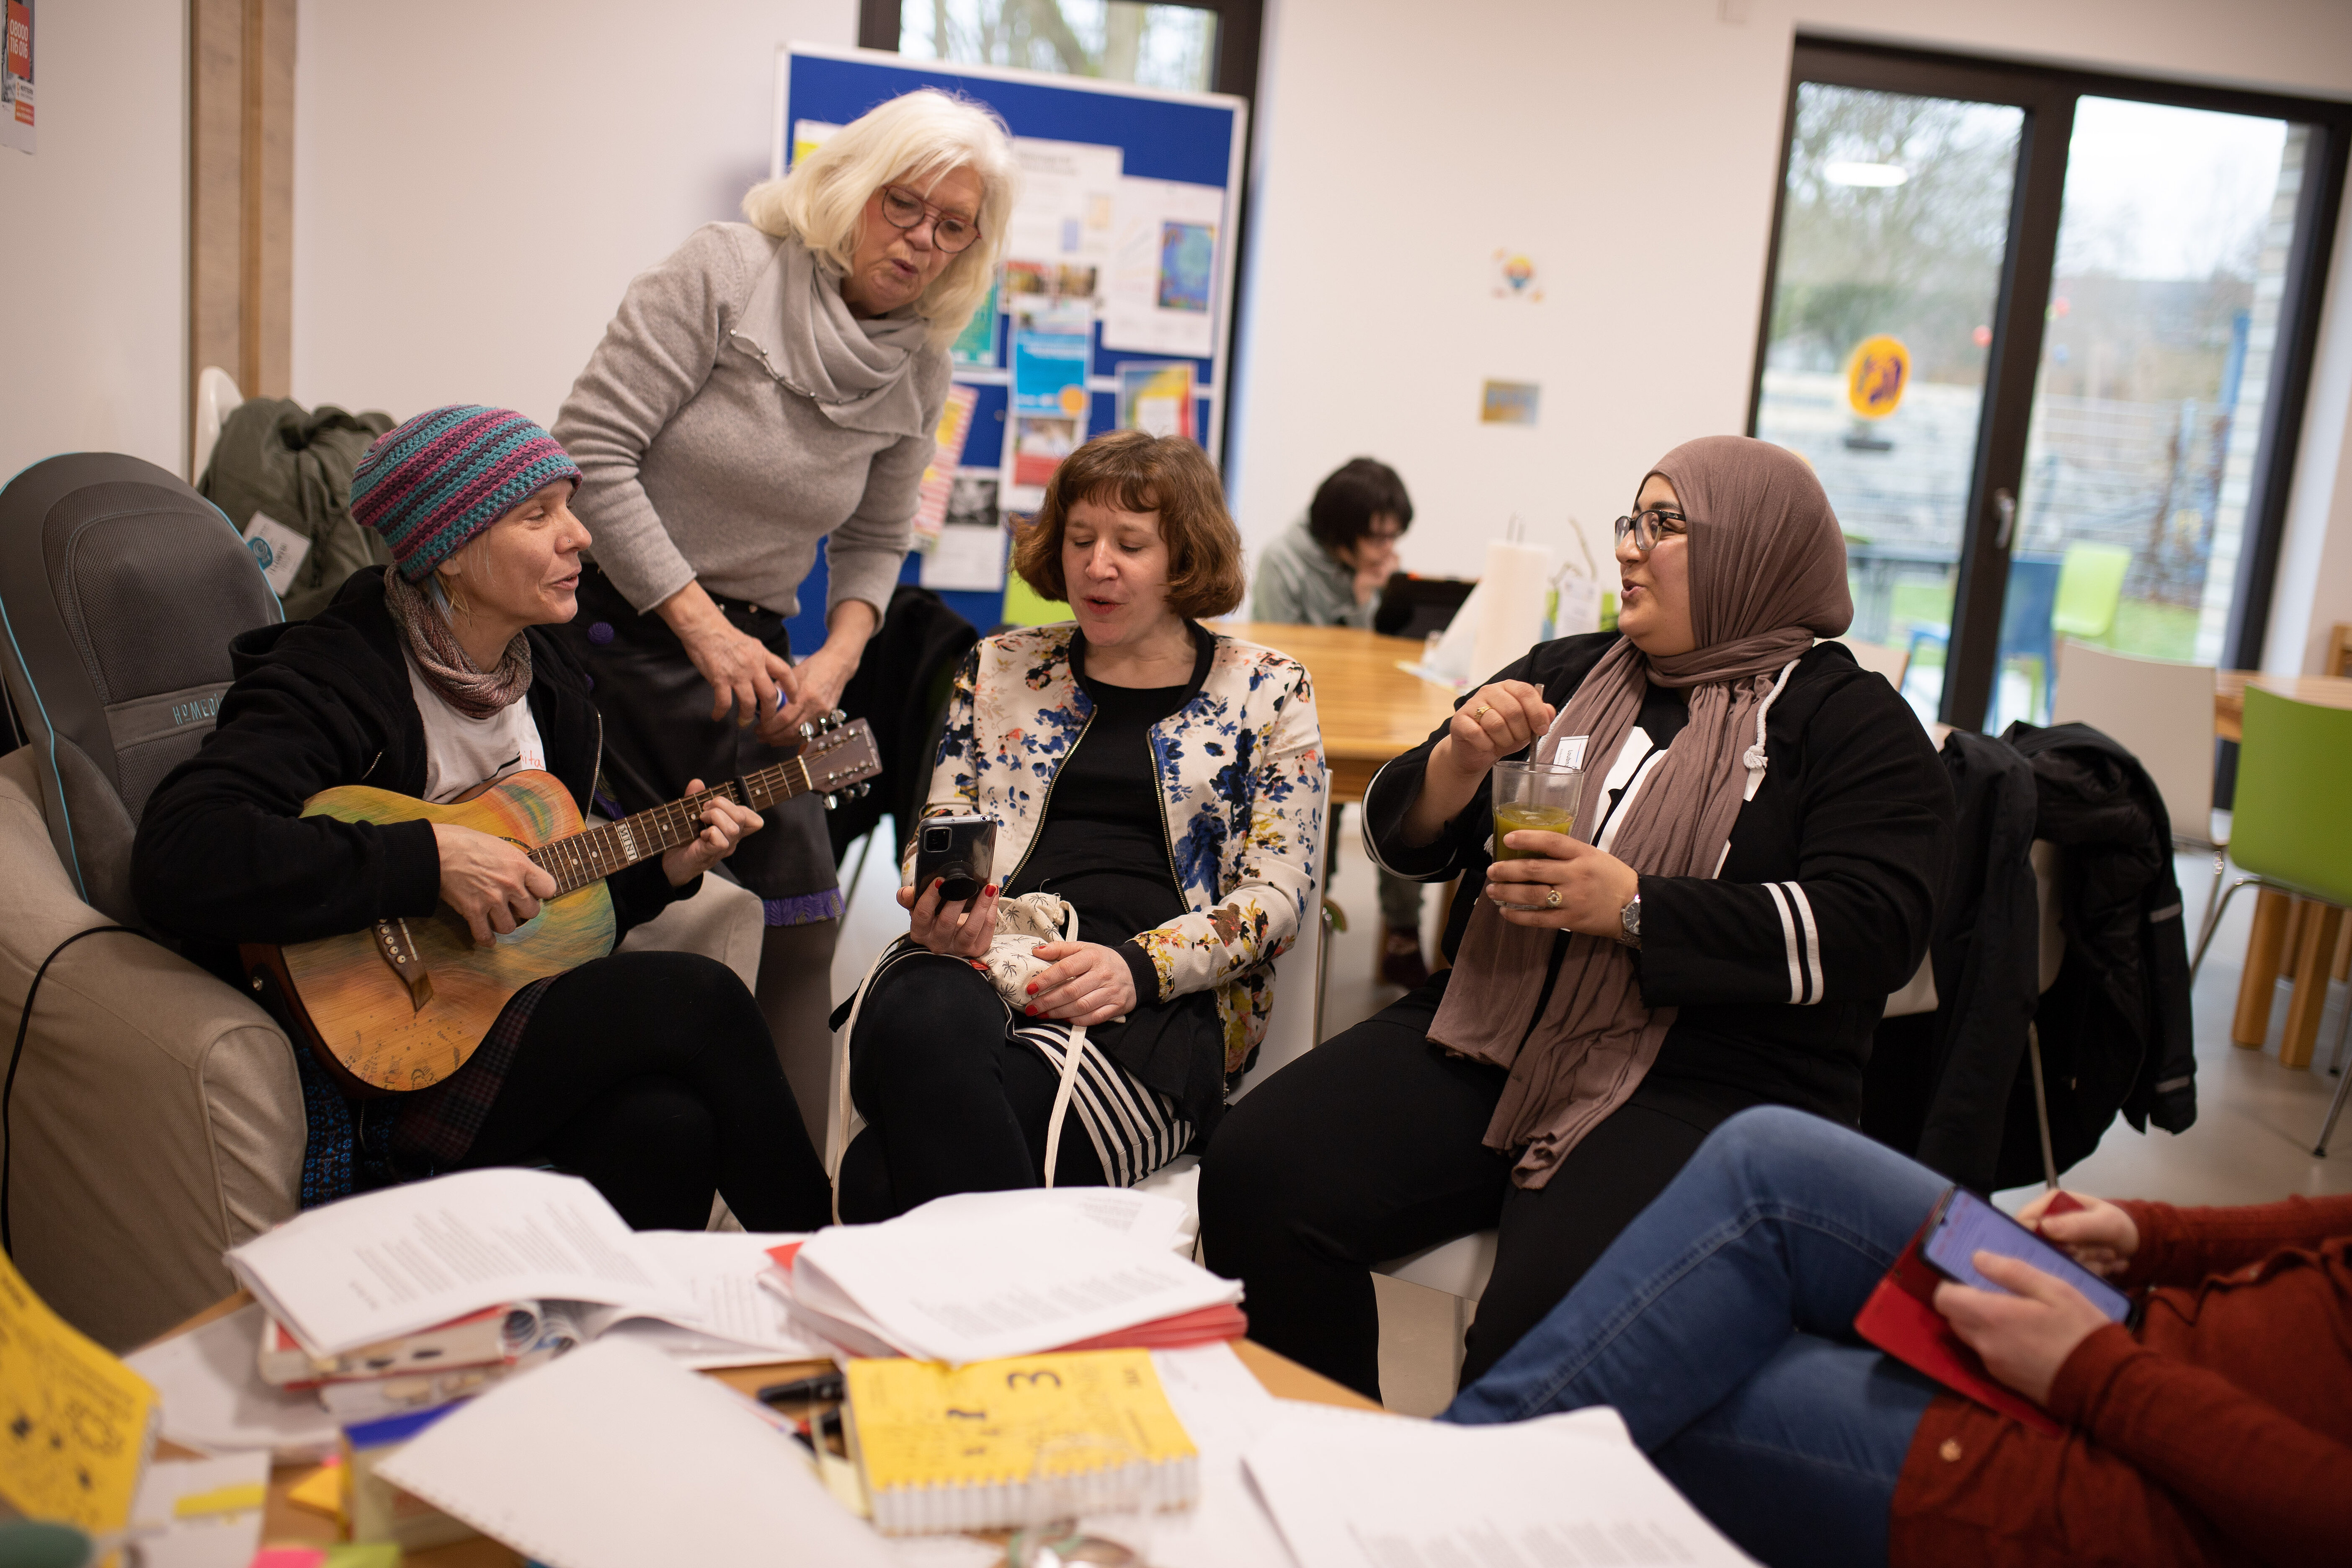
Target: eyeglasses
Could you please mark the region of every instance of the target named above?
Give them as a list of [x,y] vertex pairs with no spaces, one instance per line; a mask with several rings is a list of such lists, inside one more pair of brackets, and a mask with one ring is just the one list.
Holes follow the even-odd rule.
[[1645,555],[1652,552],[1662,539],[1687,534],[1689,519],[1677,512],[1652,507],[1629,517],[1619,517],[1612,525],[1614,544],[1622,547],[1629,533],[1633,536],[1637,551]]
[[975,222],[926,203],[911,192],[898,185],[885,185],[882,190],[882,212],[887,220],[901,231],[911,231],[921,226],[928,215],[931,223],[931,242],[939,250],[950,254],[961,253],[981,239],[981,230]]

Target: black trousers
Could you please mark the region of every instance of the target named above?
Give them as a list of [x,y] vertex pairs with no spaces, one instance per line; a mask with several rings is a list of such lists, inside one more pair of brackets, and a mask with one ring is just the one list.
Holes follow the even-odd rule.
[[[845,1152],[840,1177],[841,1216],[848,1224],[891,1218],[935,1197],[960,1193],[1042,1186],[1046,1132],[1059,1079],[1042,1056],[1013,1036],[1009,1011],[988,979],[963,960],[931,953],[898,957],[876,976],[850,1042],[852,1099],[867,1125]],[[1055,1169],[1056,1186],[1106,1185],[1101,1162],[1075,1111],[1066,1117]]]
[[674,952],[613,953],[553,981],[536,1005],[497,1095],[461,1166],[546,1165],[589,1180],[634,1228],[703,1229],[716,1189],[748,1230],[810,1231],[830,1221],[831,1187],[781,1071],[758,1005],[732,971],[705,956]]
[[1469,1385],[1550,1310],[1622,1230],[1664,1186],[1717,1124],[1756,1100],[1739,1089],[1653,1076],[1570,1152],[1541,1190],[1520,1189],[1510,1182],[1512,1160],[1482,1142],[1507,1079],[1504,1069],[1452,1057],[1426,1039],[1440,989],[1425,986],[1288,1065],[1229,1110],[1203,1156],[1199,1202],[1206,1264],[1244,1285],[1253,1339],[1377,1400],[1379,1325],[1370,1267],[1481,1229],[1499,1229],[1496,1262],[1469,1334],[1461,1384]]

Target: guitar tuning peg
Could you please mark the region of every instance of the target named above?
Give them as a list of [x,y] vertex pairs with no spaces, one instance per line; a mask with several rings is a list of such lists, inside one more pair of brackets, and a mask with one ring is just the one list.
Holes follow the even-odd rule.
[[803,742],[813,740],[816,732],[815,727],[810,722],[804,721],[798,726],[799,736]]
[[856,787],[856,795],[862,798],[870,794],[870,783],[860,783]]
[[837,795],[827,794],[822,796],[824,809],[828,811],[837,809],[838,802]]
[[827,716],[826,724],[828,728],[835,727],[847,721],[847,716],[845,710],[836,708]]

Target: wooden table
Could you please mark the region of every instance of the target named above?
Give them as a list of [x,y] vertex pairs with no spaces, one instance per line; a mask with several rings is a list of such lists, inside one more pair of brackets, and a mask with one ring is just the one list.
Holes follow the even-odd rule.
[[[2305,1068],[2310,1064],[2326,1001],[2327,974],[2343,977],[2347,960],[2340,910],[2263,888],[2259,891],[2231,1035],[2235,1045],[2259,1050],[2266,1041],[2276,981],[2291,963],[2294,980],[2280,1058],[2283,1066]],[[2273,675],[2243,670],[2220,670],[2216,674],[2215,731],[2219,739],[2242,741],[2244,691],[2251,687],[2308,704],[2352,710],[2352,678]]]
[[[1376,1412],[1381,1408],[1352,1391],[1252,1342],[1234,1342],[1235,1352],[1264,1386],[1276,1397]],[[341,1540],[341,1529],[327,1516],[292,1503],[288,1494],[315,1466],[278,1465],[272,1472],[261,1535],[263,1545],[329,1545]],[[485,1537],[404,1555],[404,1568],[520,1568],[526,1560],[519,1552]],[[772,1384],[831,1370],[832,1362],[812,1361],[721,1370],[707,1373],[747,1394]],[[158,1339],[171,1339],[241,1309],[254,1299],[242,1290],[189,1319]],[[167,1441],[157,1445],[160,1457],[189,1458],[200,1457]]]
[[2221,670],[2216,672],[2215,730],[2218,738],[2233,742],[2242,740],[2244,689],[2252,687],[2292,700],[2319,706],[2352,710],[2352,678],[2282,676],[2245,670]]
[[1218,622],[1213,629],[1286,653],[1307,667],[1314,689],[1335,803],[1360,802],[1373,775],[1389,760],[1418,745],[1452,714],[1456,695],[1450,688],[1409,675],[1397,665],[1418,661],[1425,651],[1423,643],[1349,627],[1325,627],[1267,623]]

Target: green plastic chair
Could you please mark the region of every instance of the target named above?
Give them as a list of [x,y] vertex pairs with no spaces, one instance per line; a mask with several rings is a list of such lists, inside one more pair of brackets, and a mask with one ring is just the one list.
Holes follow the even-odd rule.
[[2118,610],[2123,582],[2133,557],[2130,550],[2111,544],[2074,543],[2064,551],[2052,619],[2053,634],[2088,642],[2104,641],[2112,632]]
[[[2251,687],[2246,689],[2230,853],[2245,876],[2233,882],[2223,900],[2248,883],[2352,910],[2352,806],[2347,806],[2347,779],[2352,779],[2352,711],[2303,703]],[[2323,1157],[2352,1083],[2352,1073],[2342,1077],[2314,1154]],[[2352,1013],[2335,1052],[2339,1068],[2347,1035],[2352,1037]]]

